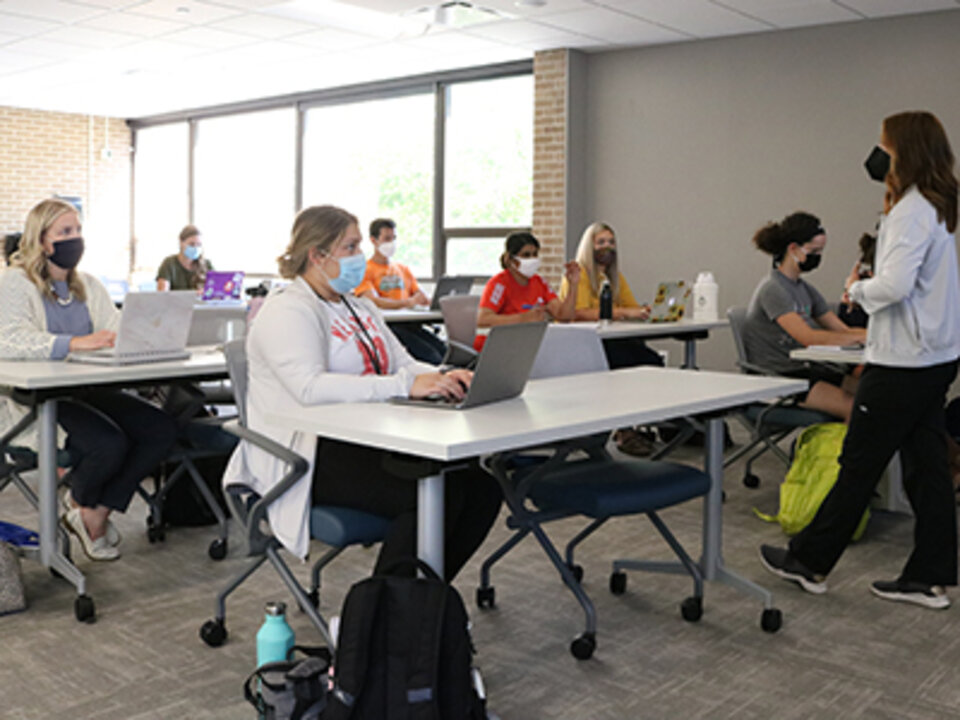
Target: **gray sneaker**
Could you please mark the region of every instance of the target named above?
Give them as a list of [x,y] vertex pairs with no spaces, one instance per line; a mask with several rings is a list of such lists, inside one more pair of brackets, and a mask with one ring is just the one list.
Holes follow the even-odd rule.
[[822,594],[828,591],[824,576],[815,574],[793,556],[788,549],[775,547],[767,545],[761,545],[759,553],[762,565],[770,572],[780,578],[797,583],[806,591],[813,594]]
[[877,581],[872,584],[870,590],[876,596],[887,600],[913,603],[930,609],[947,609],[950,605],[950,601],[943,586],[931,585],[918,582],[901,580],[891,581]]

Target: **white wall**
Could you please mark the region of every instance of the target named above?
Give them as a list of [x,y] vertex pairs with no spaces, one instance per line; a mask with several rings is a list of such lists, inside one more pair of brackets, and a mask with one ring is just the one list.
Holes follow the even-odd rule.
[[[590,217],[607,221],[617,230],[623,269],[637,298],[649,298],[658,279],[693,279],[699,269],[712,269],[720,285],[720,307],[745,303],[771,263],[750,242],[753,232],[764,223],[802,208],[820,216],[830,240],[822,267],[808,277],[829,300],[838,299],[844,279],[857,255],[856,243],[862,232],[874,230],[884,189],[866,176],[862,163],[877,140],[882,117],[904,109],[928,109],[941,117],[956,151],[960,151],[960,10],[589,55],[581,96],[585,104],[586,210]],[[701,346],[699,366],[712,369],[732,368],[733,344],[725,330]],[[671,350],[671,363],[679,359],[679,344],[657,344]]]

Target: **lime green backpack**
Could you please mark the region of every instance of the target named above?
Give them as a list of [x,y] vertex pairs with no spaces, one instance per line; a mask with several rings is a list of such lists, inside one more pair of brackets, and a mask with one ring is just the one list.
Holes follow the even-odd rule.
[[[754,509],[755,513],[764,520],[779,523],[786,534],[793,535],[799,532],[811,522],[823,501],[837,480],[840,468],[838,461],[847,427],[842,423],[824,423],[810,426],[803,430],[796,440],[794,459],[780,488],[780,506],[777,515],[768,515]],[[869,508],[864,514],[852,538],[857,541],[865,530],[869,517]]]

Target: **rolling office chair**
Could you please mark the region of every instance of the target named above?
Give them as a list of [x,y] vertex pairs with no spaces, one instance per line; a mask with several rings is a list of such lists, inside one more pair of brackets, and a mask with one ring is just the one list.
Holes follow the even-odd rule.
[[472,366],[478,356],[473,344],[476,335],[478,307],[480,298],[476,295],[449,295],[439,299],[447,335],[448,350],[443,360],[443,364],[464,367]]
[[[681,603],[682,616],[690,622],[701,619],[703,586],[702,573],[660,518],[656,511],[706,494],[710,487],[710,477],[696,468],[674,463],[644,460],[615,461],[604,448],[610,433],[606,432],[551,446],[552,454],[546,457],[510,452],[493,457],[488,466],[501,485],[510,513],[506,523],[515,533],[482,564],[476,597],[479,608],[493,608],[496,593],[489,580],[492,566],[529,534],[533,534],[585,612],[585,630],[572,641],[570,651],[578,659],[590,659],[596,647],[596,610],[581,584],[583,570],[574,561],[574,548],[610,518],[645,513],[694,580],[694,594]],[[530,376],[534,378],[551,377],[607,370],[608,366],[601,342],[595,331],[549,326]],[[569,542],[563,559],[541,526],[546,522],[580,514],[593,520]],[[617,569],[610,579],[611,592],[619,595],[626,590],[626,575]],[[664,564],[635,564],[628,569],[662,570]]]
[[[760,485],[760,478],[751,471],[753,462],[770,450],[788,469],[792,459],[778,444],[796,430],[814,424],[836,422],[836,418],[820,411],[799,407],[796,397],[786,397],[774,403],[752,403],[734,415],[751,433],[749,442],[726,457],[723,462],[725,468],[760,446],[748,459],[744,470],[743,485],[754,489]],[[743,332],[746,316],[746,307],[732,307],[726,310],[737,355],[737,364],[741,371],[747,374],[775,375],[777,374],[750,362],[747,355],[743,339]]]
[[305,459],[287,448],[248,428],[246,423],[247,359],[243,340],[234,340],[224,346],[230,379],[234,389],[238,418],[224,427],[230,432],[285,461],[289,469],[280,481],[262,498],[248,487],[238,484],[227,487],[226,497],[231,514],[243,530],[246,543],[246,554],[256,559],[222,590],[216,598],[215,617],[205,622],[200,630],[200,636],[207,645],[214,647],[221,646],[227,637],[225,603],[227,597],[268,559],[287,587],[331,648],[335,646],[326,623],[318,611],[321,570],[349,545],[369,545],[382,541],[386,534],[390,520],[354,509],[331,506],[312,506],[310,516],[310,535],[332,548],[318,560],[311,572],[312,586],[309,592],[304,590],[279,554],[281,545],[275,537],[263,531],[262,525],[267,524],[267,507],[303,476],[309,465]]

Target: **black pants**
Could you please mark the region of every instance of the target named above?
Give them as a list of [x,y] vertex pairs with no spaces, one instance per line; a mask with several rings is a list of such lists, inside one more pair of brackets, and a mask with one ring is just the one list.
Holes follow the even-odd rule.
[[[320,438],[318,442],[312,492],[313,503],[354,508],[392,519],[390,528],[381,548],[374,572],[378,572],[399,559],[416,556],[417,486],[415,474],[403,475],[390,466],[390,453],[379,449]],[[447,472],[445,478],[445,579],[451,581],[484,540],[497,517],[502,500],[502,493],[497,482],[474,461],[463,469]]]
[[419,324],[405,323],[391,326],[392,332],[414,358],[423,362],[440,366],[446,353],[446,345],[433,333]]
[[944,429],[944,403],[946,391],[957,375],[957,362],[953,362],[925,368],[897,368],[868,365],[862,374],[854,402],[854,408],[840,458],[841,470],[837,481],[809,526],[791,540],[789,549],[807,568],[825,576],[834,566],[850,540],[885,468],[896,450],[900,450],[904,468],[904,487],[915,515],[914,548],[901,574],[901,579],[936,585],[955,585],[957,581],[957,534],[955,493],[948,468]]
[[657,352],[649,348],[643,340],[636,338],[616,338],[604,340],[603,345],[610,369],[647,365],[664,366],[662,358]]
[[119,511],[125,511],[141,480],[152,472],[166,457],[176,438],[177,428],[174,418],[144,400],[120,391],[95,390],[58,403],[58,422],[68,434],[66,447],[75,461],[66,478],[70,485],[73,498],[80,506],[92,508],[101,505]]

